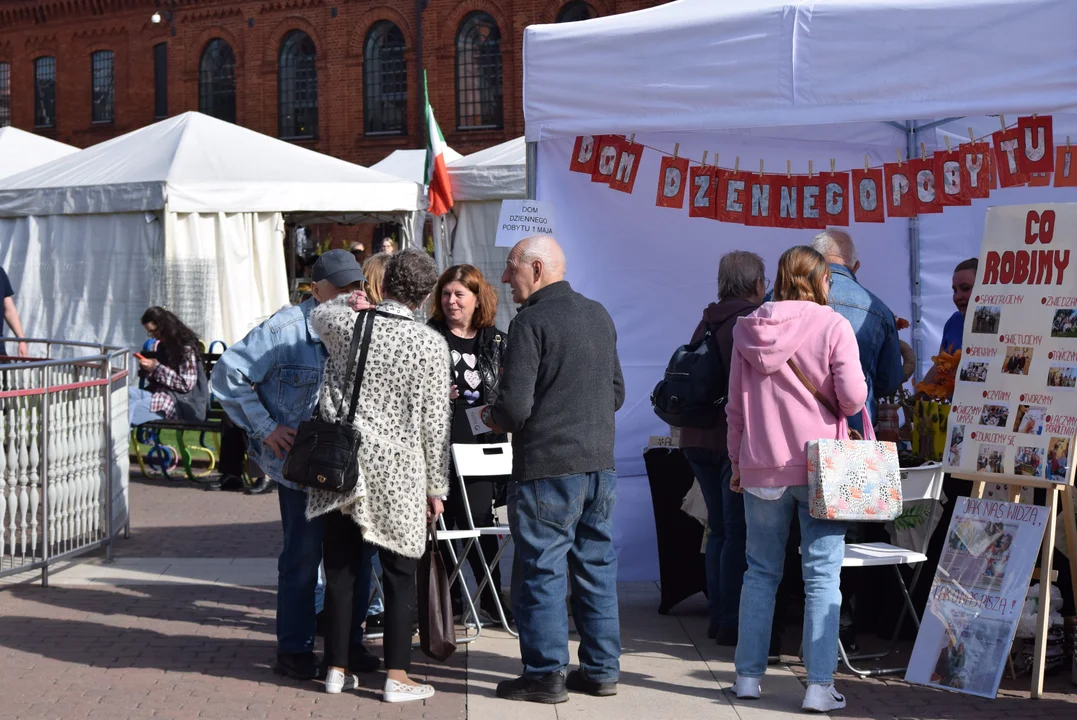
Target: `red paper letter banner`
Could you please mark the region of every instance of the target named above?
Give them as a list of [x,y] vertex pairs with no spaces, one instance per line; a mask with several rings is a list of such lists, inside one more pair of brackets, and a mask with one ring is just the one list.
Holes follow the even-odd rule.
[[961,155],[963,168],[967,174],[969,198],[974,199],[980,199],[989,197],[991,188],[989,160],[991,151],[989,143],[969,143],[961,146],[959,151]]
[[717,180],[717,166],[703,166],[701,167],[692,167],[689,174],[689,192],[690,196],[689,209],[689,217],[703,217],[715,220],[717,208],[716,200]]
[[835,173],[824,173],[820,177],[823,183],[823,195],[820,203],[823,211],[823,219],[827,226],[847,227],[849,223],[849,204],[848,200],[849,172],[837,172]]
[[747,199],[748,206],[744,222],[746,226],[761,226],[774,227],[774,217],[775,206],[772,184],[773,176],[764,174],[756,174],[748,177]]
[[745,204],[751,199],[746,197],[747,181],[747,173],[735,172],[719,168],[718,175],[719,180],[717,197],[718,203],[717,219],[722,222],[738,223],[743,224],[745,217]]
[[595,136],[576,136],[572,157],[570,163],[570,170],[576,172],[591,174],[593,171],[595,160]]
[[1077,187],[1077,151],[1072,149],[1068,146],[1057,148],[1054,176],[1054,187]]
[[881,223],[885,221],[883,196],[885,192],[883,188],[884,176],[882,169],[866,169],[864,170],[853,170],[851,174],[854,209],[854,217],[857,223]]
[[995,167],[998,177],[999,185],[1003,188],[1025,185],[1028,181],[1028,176],[1021,172],[1018,163],[1020,148],[1020,133],[1018,129],[1011,129],[1003,131],[998,131],[992,134],[995,157]]
[[937,152],[934,156],[936,183],[936,192],[942,207],[953,206],[971,205],[971,201],[969,193],[969,174],[962,161],[962,154],[959,149],[946,152]]
[[934,159],[915,159],[909,161],[910,173],[914,180],[917,212],[920,214],[941,213],[943,209],[938,196],[939,192],[936,183]]
[[1051,173],[1054,169],[1053,132],[1053,120],[1051,116],[1039,116],[1035,117],[1020,117],[1018,123],[1018,130],[1021,141],[1021,151],[1018,156],[1018,168],[1021,173],[1029,175],[1036,173]]
[[774,220],[777,227],[788,229],[799,229],[804,227],[800,218],[800,187],[799,176],[788,176],[774,175],[771,183],[772,201],[777,204]]
[[663,157],[660,164],[659,183],[656,198],[656,205],[660,207],[675,208],[682,208],[686,189],[686,182],[688,178],[689,161],[685,158]]
[[801,217],[802,227],[808,229],[824,229],[826,225],[821,206],[824,201],[823,190],[823,180],[817,175],[799,177],[799,183],[801,198]]
[[886,206],[886,216],[891,217],[913,217],[916,213],[916,206],[915,189],[910,179],[913,175],[911,163],[884,163],[884,172],[886,180],[885,190]]
[[618,157],[615,167],[614,175],[609,182],[612,189],[631,194],[644,150],[644,145],[621,140],[618,147]]
[[592,174],[592,182],[609,184],[613,177],[616,166],[622,140],[619,136],[609,135],[603,135],[595,139],[595,162]]

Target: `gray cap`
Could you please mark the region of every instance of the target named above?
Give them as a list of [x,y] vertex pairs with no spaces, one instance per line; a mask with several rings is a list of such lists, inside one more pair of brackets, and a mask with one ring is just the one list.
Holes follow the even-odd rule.
[[336,287],[341,288],[360,281],[365,281],[365,277],[357,260],[350,252],[340,249],[334,249],[322,254],[314,264],[311,277],[313,281],[327,280]]

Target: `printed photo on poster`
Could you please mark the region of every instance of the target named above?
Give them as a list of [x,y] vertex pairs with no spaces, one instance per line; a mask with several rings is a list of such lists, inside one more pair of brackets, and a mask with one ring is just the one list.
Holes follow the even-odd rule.
[[1055,312],[1052,325],[1051,334],[1052,338],[1077,338],[1077,309],[1063,309]]
[[1012,346],[1006,347],[1006,354],[1003,363],[1002,372],[1013,375],[1027,375],[1031,366],[1034,353],[1034,348],[1030,347]]
[[987,473],[1000,474],[1004,473],[1005,446],[994,444],[981,444],[979,448],[979,453],[977,459],[977,471]]
[[1007,623],[1000,621],[989,621],[973,622],[974,614],[962,613],[964,622],[958,620],[954,629],[943,636],[934,670],[931,675],[931,683],[946,688],[963,691],[978,695],[993,695],[993,676],[985,668],[995,668],[1000,661],[1005,662],[1009,644]]
[[1026,405],[1019,405],[1015,418],[1015,422],[1013,428],[1014,432],[1030,435],[1041,435],[1043,431],[1046,420],[1047,412],[1047,408],[1043,407],[1037,407]]
[[965,425],[954,425],[951,430],[949,441],[947,461],[951,466],[961,466],[962,452],[964,443]]
[[957,522],[948,538],[948,545],[940,563],[950,580],[966,588],[976,588],[988,591],[997,591],[1004,580],[1006,566],[1018,525],[971,518],[963,518]]
[[959,375],[959,379],[963,382],[982,383],[986,382],[988,374],[989,366],[988,362],[968,360],[962,368]]
[[998,333],[1001,317],[1001,307],[997,306],[977,306],[973,316],[972,333],[981,333],[994,334]]
[[991,427],[1006,427],[1009,416],[1009,406],[996,404],[985,404],[982,411],[979,425]]
[[1077,386],[1077,365],[1071,364],[1058,364],[1050,366],[1048,373],[1047,386],[1058,390],[1074,390]]
[[1048,444],[1047,458],[1046,479],[1057,482],[1066,482],[1069,468],[1071,438],[1051,437]]
[[1016,450],[1014,462],[1014,474],[1022,476],[1026,476],[1040,478],[1044,478],[1044,453],[1043,449],[1036,447],[1023,447],[1019,446]]

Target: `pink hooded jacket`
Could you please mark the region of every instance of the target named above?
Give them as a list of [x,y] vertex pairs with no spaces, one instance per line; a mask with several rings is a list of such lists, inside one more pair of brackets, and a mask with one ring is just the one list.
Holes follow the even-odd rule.
[[829,307],[805,301],[767,302],[751,315],[739,319],[733,333],[734,344],[727,406],[729,455],[735,466],[739,466],[742,487],[773,487],[807,484],[806,443],[839,436],[839,421],[807,389],[786,362],[791,358],[825,398],[847,416],[859,413],[866,402],[867,387],[860,363],[857,340],[848,321]]

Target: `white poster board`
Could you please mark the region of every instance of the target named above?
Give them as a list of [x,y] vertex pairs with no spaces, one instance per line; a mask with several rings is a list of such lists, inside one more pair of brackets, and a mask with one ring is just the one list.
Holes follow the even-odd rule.
[[553,202],[542,202],[534,200],[503,200],[501,207],[495,242],[496,247],[512,247],[523,239],[537,235],[545,235],[556,236],[557,224],[556,210]]
[[987,216],[976,281],[965,318],[964,343],[948,425],[948,445],[943,465],[955,472],[1016,476],[1065,483],[1074,433],[1077,428],[1077,204],[990,207]]
[[973,498],[960,498],[951,521],[924,615],[905,676],[905,681],[990,698],[995,697],[1016,630],[1049,513],[1048,508]]

